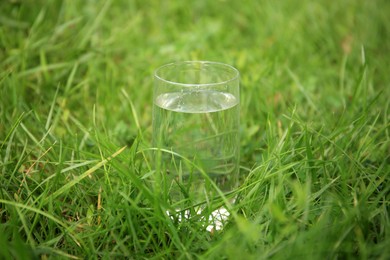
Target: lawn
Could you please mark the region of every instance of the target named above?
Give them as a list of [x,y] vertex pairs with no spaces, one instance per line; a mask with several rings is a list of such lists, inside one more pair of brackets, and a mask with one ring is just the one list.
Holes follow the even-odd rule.
[[[258,0],[173,1],[97,0],[1,0],[0,5],[0,259],[104,258],[165,259],[349,259],[390,259],[390,3],[385,0],[310,1],[306,0],[276,1]],[[164,177],[164,172],[153,171],[152,120],[153,71],[162,64],[183,60],[207,60],[227,63],[237,68],[241,74],[240,173],[241,182],[233,192],[204,203],[205,211],[186,219],[166,214],[175,211],[157,181]],[[205,220],[210,212],[222,206],[229,210],[231,216],[222,230],[206,231]]]

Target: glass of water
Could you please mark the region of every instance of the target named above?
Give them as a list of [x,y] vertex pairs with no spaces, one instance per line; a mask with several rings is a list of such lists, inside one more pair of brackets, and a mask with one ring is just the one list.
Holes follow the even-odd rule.
[[239,71],[233,67],[222,63],[204,61],[188,61],[168,64],[157,69],[154,74],[155,82],[153,100],[153,144],[157,148],[155,158],[157,171],[163,174],[159,184],[168,195],[171,203],[190,201],[198,203],[207,202],[219,195],[230,191],[237,185],[239,166]]

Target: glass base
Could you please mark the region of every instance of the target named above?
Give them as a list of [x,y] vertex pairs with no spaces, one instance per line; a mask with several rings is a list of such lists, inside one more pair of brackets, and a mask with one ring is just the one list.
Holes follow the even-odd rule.
[[[201,222],[204,222],[204,225],[207,232],[213,233],[216,231],[222,230],[228,221],[230,216],[230,212],[224,207],[220,207],[212,212],[211,213],[206,220],[204,215],[200,219]],[[186,210],[183,212],[180,210],[176,210],[176,214],[172,215],[169,211],[166,211],[166,213],[172,220],[176,220],[180,222],[187,220],[193,217],[190,210]],[[200,207],[199,209],[195,211],[195,214],[200,215],[202,215],[202,211]]]

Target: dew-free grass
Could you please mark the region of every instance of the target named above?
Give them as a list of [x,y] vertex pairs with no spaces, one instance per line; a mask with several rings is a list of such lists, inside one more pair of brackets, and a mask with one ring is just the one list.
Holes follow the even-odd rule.
[[[193,1],[5,1],[0,2],[0,252],[1,258],[75,258],[236,259],[337,258],[386,259],[390,258],[389,189],[390,166],[389,111],[389,18],[390,7],[387,1]],[[241,140],[240,185],[229,196],[236,198],[234,205],[226,196],[208,203],[205,211],[181,222],[166,213],[175,211],[156,181],[165,176],[152,168],[151,126],[153,70],[163,64],[178,60],[209,60],[223,62],[237,67],[241,74]],[[220,205],[231,211],[230,220],[221,231],[206,232],[203,220]]]

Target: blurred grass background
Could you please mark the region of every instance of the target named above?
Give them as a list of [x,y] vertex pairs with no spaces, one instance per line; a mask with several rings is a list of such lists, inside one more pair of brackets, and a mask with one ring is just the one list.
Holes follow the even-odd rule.
[[[0,204],[0,244],[2,257],[75,258],[224,258],[350,258],[386,258],[390,257],[389,192],[389,98],[390,4],[386,0],[306,1],[229,1],[138,1],[2,0],[0,4],[0,165],[1,181]],[[181,60],[210,60],[231,64],[241,72],[241,171],[244,181],[235,193],[242,199],[233,207],[236,213],[224,232],[213,234],[204,231],[196,219],[187,223],[173,223],[164,213],[169,207],[147,182],[151,174],[146,149],[151,147],[152,90],[154,69],[166,63]]]

